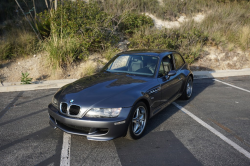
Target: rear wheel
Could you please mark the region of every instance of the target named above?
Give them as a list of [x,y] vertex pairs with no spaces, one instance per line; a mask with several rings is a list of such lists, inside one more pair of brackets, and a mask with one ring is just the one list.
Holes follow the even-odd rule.
[[183,93],[181,97],[181,99],[187,100],[190,99],[191,95],[192,97],[193,85],[193,80],[191,76],[189,76],[186,83]]
[[141,138],[142,135],[146,126],[147,120],[148,119],[147,114],[147,106],[142,102],[140,102],[136,104],[132,111],[132,117],[130,118],[130,122],[128,128],[126,138],[131,140],[135,140]]

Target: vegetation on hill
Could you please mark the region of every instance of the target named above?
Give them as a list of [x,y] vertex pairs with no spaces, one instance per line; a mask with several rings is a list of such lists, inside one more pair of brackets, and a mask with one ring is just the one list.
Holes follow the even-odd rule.
[[[0,4],[2,8],[0,14],[7,17],[1,18],[3,22],[0,27],[0,60],[6,60],[29,55],[38,52],[47,52],[49,56],[49,61],[54,68],[72,64],[79,60],[85,60],[92,52],[100,52],[105,58],[110,59],[117,51],[117,43],[125,39],[130,41],[129,49],[153,48],[166,49],[172,49],[180,51],[188,62],[191,63],[201,54],[204,46],[209,45],[220,47],[226,50],[231,51],[236,48],[240,48],[244,51],[250,49],[250,4],[249,0],[153,0],[115,0],[91,1],[88,3],[79,0],[75,1],[58,1],[57,9],[55,10],[53,3],[49,4],[31,0],[22,1],[21,5],[30,21],[33,27],[39,35],[40,40],[36,35],[21,13],[20,10],[13,1],[3,0]],[[196,22],[191,20],[183,23],[179,28],[165,29],[160,30],[153,27],[153,20],[144,14],[146,12],[154,15],[163,20],[176,21],[177,18],[183,15],[190,17],[195,14],[203,12],[206,16],[202,23]],[[7,5],[6,10],[2,7]]]

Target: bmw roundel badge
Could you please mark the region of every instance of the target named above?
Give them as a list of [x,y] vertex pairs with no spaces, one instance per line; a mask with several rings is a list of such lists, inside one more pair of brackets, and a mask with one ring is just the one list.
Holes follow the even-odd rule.
[[74,100],[72,99],[71,98],[70,103],[73,103]]

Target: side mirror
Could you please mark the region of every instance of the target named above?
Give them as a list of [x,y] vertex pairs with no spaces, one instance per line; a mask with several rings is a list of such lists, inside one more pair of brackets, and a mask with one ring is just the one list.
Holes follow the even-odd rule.
[[176,70],[172,70],[169,72],[168,73],[169,78],[171,76],[177,75],[175,74],[177,73]]

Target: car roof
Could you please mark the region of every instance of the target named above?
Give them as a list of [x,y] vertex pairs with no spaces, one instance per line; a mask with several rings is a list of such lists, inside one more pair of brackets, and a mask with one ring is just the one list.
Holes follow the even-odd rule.
[[139,50],[135,50],[125,51],[118,54],[120,55],[124,54],[135,55],[150,55],[157,56],[161,57],[167,55],[165,54],[170,54],[177,51],[169,50],[151,49],[141,49]]

